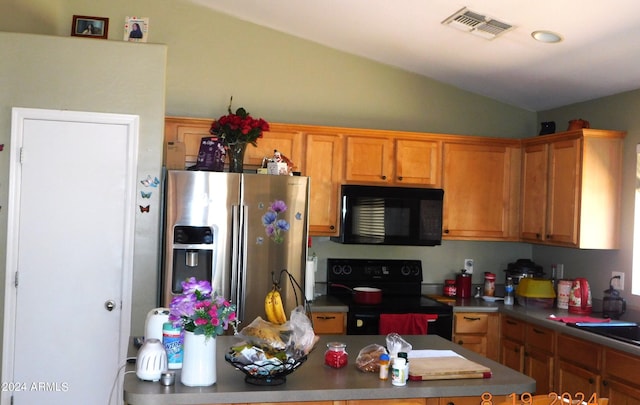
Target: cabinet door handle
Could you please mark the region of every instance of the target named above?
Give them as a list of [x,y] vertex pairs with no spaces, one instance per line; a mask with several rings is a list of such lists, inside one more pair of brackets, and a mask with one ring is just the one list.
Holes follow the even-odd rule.
[[592,384],[596,381],[592,378],[589,378],[588,380],[590,384]]
[[464,344],[463,340],[459,340],[457,343],[460,345],[463,345]]
[[404,180],[403,179],[403,177],[402,176],[398,176],[397,180],[398,179],[400,181]]
[[386,180],[388,178],[384,175],[382,175],[381,178],[382,180]]
[[476,317],[471,317],[465,316],[463,317],[465,320],[474,321],[478,321],[482,318]]
[[447,230],[446,228],[443,232],[446,234],[450,233],[449,232],[448,228]]
[[512,325],[517,325],[518,323],[514,321],[510,320],[506,320],[506,323]]
[[330,230],[334,230],[335,228],[335,226],[334,225],[330,225]]
[[603,386],[606,386],[604,387],[608,386],[608,381],[605,380],[602,382]]
[[333,316],[318,316],[317,318],[321,320],[329,320],[334,319],[337,317]]
[[540,330],[536,328],[533,328],[533,331],[538,334],[545,334],[545,331]]
[[541,235],[538,233],[536,233],[536,239],[541,239]]

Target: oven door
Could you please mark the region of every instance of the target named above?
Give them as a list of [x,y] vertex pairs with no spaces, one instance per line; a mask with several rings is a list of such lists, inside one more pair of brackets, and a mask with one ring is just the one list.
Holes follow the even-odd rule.
[[349,311],[347,318],[347,335],[379,335],[379,315],[377,312],[361,311]]
[[[353,311],[349,310],[347,318],[347,335],[379,335],[380,318],[380,314],[374,311]],[[451,313],[439,314],[437,319],[428,322],[427,330],[427,334],[433,334],[438,335],[448,340],[452,340],[452,335],[453,317]]]

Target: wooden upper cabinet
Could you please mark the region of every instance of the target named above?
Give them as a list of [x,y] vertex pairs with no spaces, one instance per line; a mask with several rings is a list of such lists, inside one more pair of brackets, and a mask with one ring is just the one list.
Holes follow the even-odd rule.
[[395,138],[395,176],[394,181],[398,184],[409,186],[420,186],[439,187],[441,183],[441,154],[442,142],[438,140],[429,140],[403,137]]
[[378,184],[385,185],[415,187],[439,187],[440,183],[441,151],[442,142],[436,138],[399,132],[394,134],[375,136],[346,134],[346,148],[345,181],[349,183]]
[[345,181],[351,182],[389,184],[393,182],[393,139],[383,136],[379,137],[352,135],[346,135],[346,148]]
[[340,134],[308,132],[304,136],[306,141],[305,156],[305,169],[302,174],[311,178],[309,208],[309,233],[313,236],[338,236],[339,230],[340,188],[342,176],[343,139]]
[[619,247],[619,231],[622,155],[624,132],[584,129],[523,140],[521,239],[526,242],[591,249],[615,249]]
[[516,240],[518,236],[520,154],[519,141],[468,137],[468,139],[457,141],[445,141],[443,148],[443,187],[444,191],[443,236],[447,239],[493,240]]
[[548,144],[538,144],[536,145],[525,145],[522,149],[522,203],[520,231],[522,240],[538,241],[542,239],[546,228],[545,222],[547,207],[548,169]]
[[244,164],[250,168],[256,168],[261,167],[264,158],[270,158],[274,156],[274,151],[277,150],[291,160],[294,165],[293,171],[301,171],[304,163],[303,158],[303,136],[301,131],[294,127],[290,127],[285,124],[270,124],[270,130],[263,133],[263,137],[256,140],[257,146],[248,145],[245,155]]
[[185,163],[184,168],[195,165],[197,160],[201,139],[207,136],[211,136],[209,131],[213,120],[209,119],[190,118],[182,117],[165,117],[165,142],[176,142],[184,144],[185,154]]

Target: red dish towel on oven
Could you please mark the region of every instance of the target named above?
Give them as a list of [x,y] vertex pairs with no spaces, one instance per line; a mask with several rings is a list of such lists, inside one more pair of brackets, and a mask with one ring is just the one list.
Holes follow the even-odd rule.
[[379,325],[379,333],[382,335],[386,335],[390,333],[397,333],[401,335],[423,335],[427,334],[427,322],[430,320],[435,320],[438,316],[435,314],[426,314],[408,313],[406,314],[380,314]]

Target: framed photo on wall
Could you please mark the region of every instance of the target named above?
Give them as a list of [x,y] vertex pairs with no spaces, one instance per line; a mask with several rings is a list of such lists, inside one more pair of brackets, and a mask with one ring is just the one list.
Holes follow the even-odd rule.
[[149,18],[143,17],[125,17],[124,34],[124,40],[131,42],[147,42],[149,30]]
[[108,32],[109,18],[74,15],[73,18],[71,33],[72,36],[77,36],[103,39],[107,39]]

